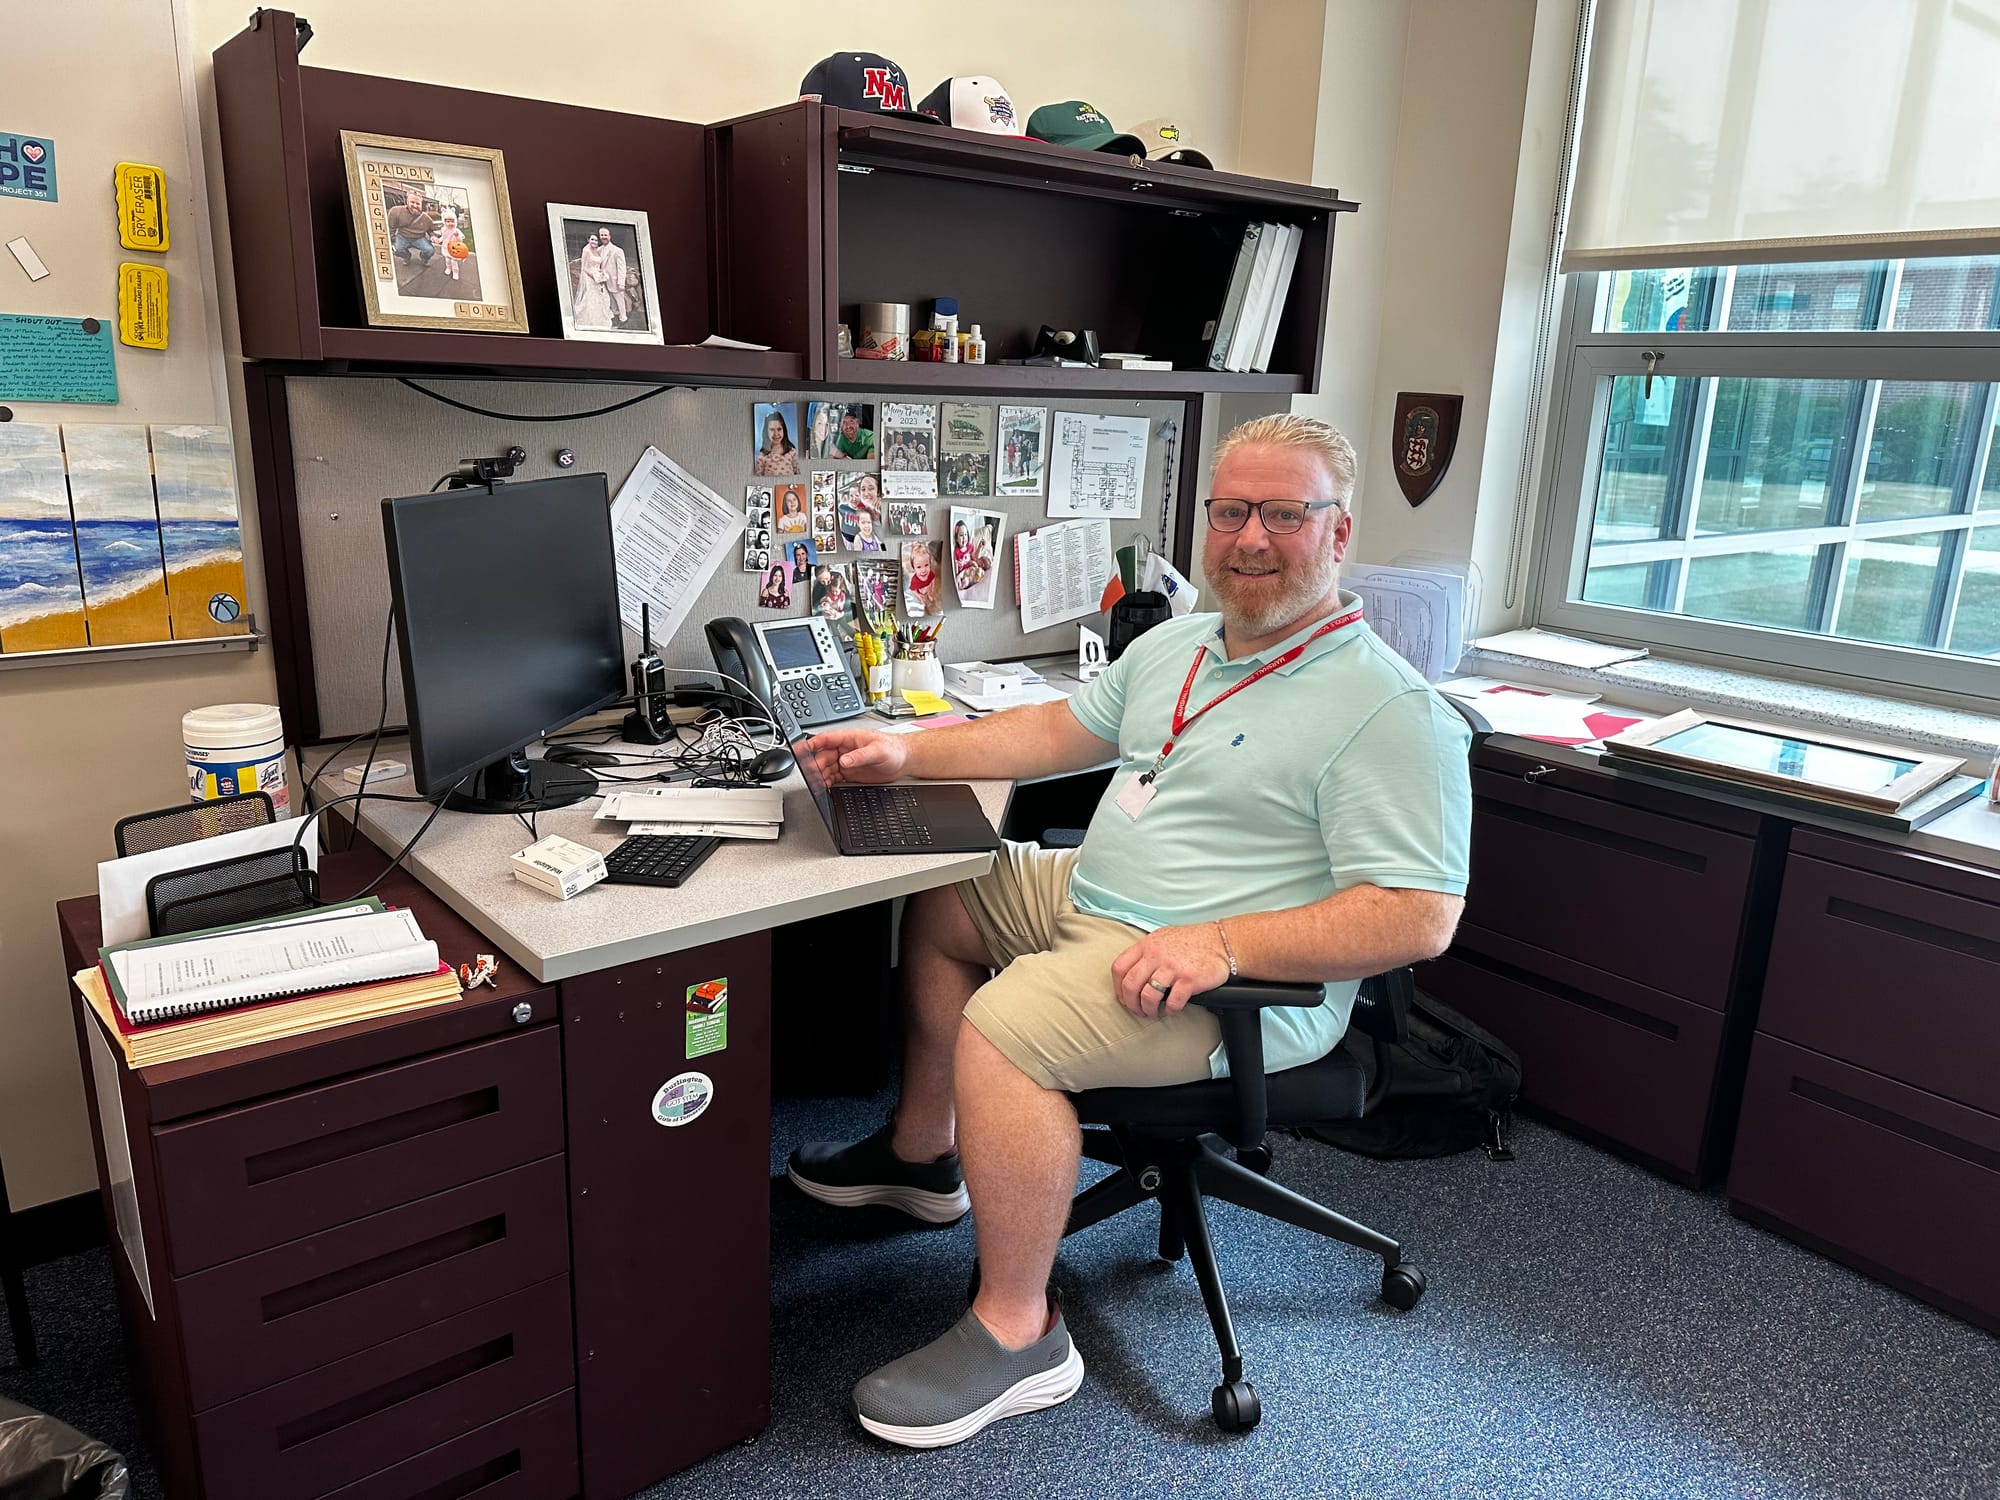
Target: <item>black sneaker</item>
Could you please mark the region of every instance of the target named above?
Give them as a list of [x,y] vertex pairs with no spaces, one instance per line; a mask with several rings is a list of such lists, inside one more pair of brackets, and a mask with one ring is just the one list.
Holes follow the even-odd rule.
[[798,1147],[789,1158],[787,1173],[792,1183],[813,1199],[839,1208],[879,1204],[895,1208],[929,1224],[950,1224],[965,1215],[970,1205],[956,1151],[928,1163],[908,1163],[896,1155],[891,1145],[894,1117],[875,1133],[857,1143],[815,1142]]

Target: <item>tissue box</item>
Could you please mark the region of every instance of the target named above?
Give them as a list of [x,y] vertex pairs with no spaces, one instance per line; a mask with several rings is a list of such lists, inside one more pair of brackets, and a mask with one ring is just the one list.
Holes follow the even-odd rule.
[[511,856],[510,861],[515,879],[564,900],[604,880],[607,872],[603,856],[595,850],[556,835],[550,835]]
[[1019,672],[1003,670],[984,661],[944,665],[944,684],[948,691],[990,699],[1019,694],[1024,686]]

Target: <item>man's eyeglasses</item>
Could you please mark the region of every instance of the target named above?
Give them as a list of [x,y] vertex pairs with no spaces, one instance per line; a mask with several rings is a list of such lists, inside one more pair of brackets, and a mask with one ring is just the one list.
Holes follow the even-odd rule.
[[1253,511],[1257,513],[1262,527],[1269,534],[1278,535],[1295,533],[1301,529],[1310,511],[1340,506],[1340,501],[1328,499],[1303,502],[1283,499],[1269,499],[1258,501],[1212,498],[1203,501],[1210,529],[1232,534],[1243,529]]

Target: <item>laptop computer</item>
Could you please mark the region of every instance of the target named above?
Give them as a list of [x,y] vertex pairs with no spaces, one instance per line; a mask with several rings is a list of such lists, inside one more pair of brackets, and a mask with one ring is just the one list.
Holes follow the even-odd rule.
[[907,785],[830,785],[803,746],[811,737],[781,707],[779,717],[802,776],[838,850],[844,855],[985,852],[998,850],[999,840],[970,786],[963,783],[919,783]]

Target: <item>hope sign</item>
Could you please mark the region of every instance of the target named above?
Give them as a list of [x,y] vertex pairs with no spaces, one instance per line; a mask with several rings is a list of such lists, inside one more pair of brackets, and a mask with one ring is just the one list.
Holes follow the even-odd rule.
[[57,189],[53,140],[0,132],[0,195],[44,201],[57,201]]

